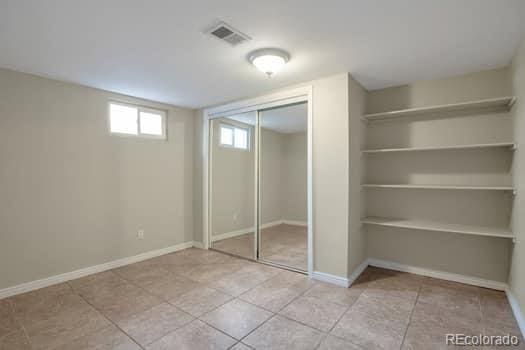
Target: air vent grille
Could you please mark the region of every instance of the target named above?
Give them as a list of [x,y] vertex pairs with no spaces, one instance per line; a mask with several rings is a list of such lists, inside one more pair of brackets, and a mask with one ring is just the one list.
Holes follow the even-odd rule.
[[235,29],[229,25],[224,22],[220,22],[209,30],[207,32],[214,37],[223,41],[233,46],[235,46],[251,39],[250,37]]

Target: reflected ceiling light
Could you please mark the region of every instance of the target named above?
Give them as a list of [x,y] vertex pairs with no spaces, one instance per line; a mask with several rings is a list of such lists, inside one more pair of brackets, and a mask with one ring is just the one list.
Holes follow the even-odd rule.
[[289,61],[290,57],[288,53],[283,50],[279,49],[271,48],[266,48],[254,51],[249,54],[248,58],[251,63],[258,69],[265,73],[270,77],[278,71]]

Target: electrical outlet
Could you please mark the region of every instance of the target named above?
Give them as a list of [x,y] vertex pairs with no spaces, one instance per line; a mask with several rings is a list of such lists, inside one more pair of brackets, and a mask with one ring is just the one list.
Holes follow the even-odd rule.
[[144,230],[139,230],[137,234],[137,238],[140,239],[144,239]]

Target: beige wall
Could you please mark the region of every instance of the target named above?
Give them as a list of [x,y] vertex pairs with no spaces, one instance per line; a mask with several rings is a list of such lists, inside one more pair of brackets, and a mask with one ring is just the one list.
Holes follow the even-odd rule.
[[[251,229],[254,225],[255,175],[255,153],[253,145],[253,126],[224,118],[212,120],[213,136],[212,141],[212,150],[210,166],[212,170],[211,182],[212,194],[212,206],[211,225],[212,235],[217,235],[245,229]],[[252,134],[250,150],[242,150],[220,146],[220,127],[222,123],[248,128]]]
[[512,90],[508,68],[501,68],[452,77],[444,79],[420,81],[407,85],[372,91],[368,94],[366,106],[367,113],[375,113],[393,110],[462,102],[495,97],[496,96],[507,96],[511,94]]
[[[0,70],[0,199],[0,289],[30,281],[193,240],[192,181],[194,118],[191,110],[146,101],[6,70]],[[168,111],[168,141],[127,138],[110,136],[107,129],[107,103],[110,98],[157,107]],[[138,229],[145,229],[145,240],[137,240]]]
[[[307,222],[307,190],[306,186],[307,172],[307,146],[305,133],[282,133],[262,127],[261,136],[260,189],[262,224],[269,224],[284,220],[289,220]],[[254,225],[254,168],[255,154],[252,146],[250,151],[221,147],[219,143],[219,124],[223,122],[249,128],[253,131],[254,127],[224,118],[212,120],[214,131],[211,162],[212,172],[212,235],[218,235],[238,231],[239,234],[252,229]]]
[[300,221],[298,222],[307,223],[307,135],[305,131],[296,133],[282,134],[281,167],[281,216],[283,220]]
[[[403,264],[505,282],[509,266],[510,241],[505,239],[376,227],[367,225],[368,257],[392,261]],[[365,183],[381,183],[495,185],[502,186],[511,184],[512,154],[506,150],[497,149],[463,152],[429,152],[398,154],[370,155],[366,157],[367,167]],[[512,208],[512,196],[496,191],[490,193],[471,191],[380,190],[368,189],[366,199],[367,215],[389,217],[412,218],[486,226],[507,226]],[[512,140],[512,119],[507,115],[497,113],[453,118],[370,123],[367,132],[366,148],[410,147],[501,142]],[[367,99],[367,112],[374,112],[468,101],[512,95],[509,79],[509,69],[504,68],[438,80],[418,82],[410,85],[369,92]]]
[[517,241],[512,250],[512,259],[509,280],[510,289],[516,298],[523,313],[525,310],[525,247],[524,243],[525,235],[525,199],[524,195],[525,183],[525,41],[523,41],[514,58],[512,64],[512,78],[514,94],[517,98],[516,104],[513,110],[515,123],[514,134],[515,140],[518,145],[514,158],[514,186],[518,189],[518,194],[515,198],[512,220],[512,227],[517,236]]
[[349,207],[349,143],[348,74],[345,73],[312,82],[313,89],[313,196],[314,270],[345,278],[348,276],[348,249]]

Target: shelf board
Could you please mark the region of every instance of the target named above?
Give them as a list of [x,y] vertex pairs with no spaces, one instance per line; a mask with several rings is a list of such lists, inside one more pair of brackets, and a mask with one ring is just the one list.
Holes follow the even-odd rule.
[[417,116],[431,118],[453,112],[481,111],[485,110],[504,111],[509,111],[516,99],[512,96],[507,96],[496,98],[479,100],[467,102],[451,104],[440,105],[428,107],[415,108],[377,113],[363,115],[364,120],[368,121],[387,120],[393,120],[396,118]]
[[513,187],[503,186],[468,186],[446,185],[424,185],[402,184],[362,184],[362,188],[382,188],[405,189],[425,189],[448,190],[478,190],[501,191],[510,191],[515,192],[515,189]]
[[367,217],[361,220],[362,224],[377,225],[389,227],[424,230],[429,231],[445,232],[484,236],[506,238],[513,239],[515,238],[513,234],[509,229],[490,227],[445,223],[407,219],[395,219],[375,217]]
[[394,148],[372,149],[368,149],[362,150],[362,153],[378,153],[401,152],[427,151],[435,151],[458,150],[480,149],[487,148],[508,148],[513,151],[516,147],[515,143],[508,142],[503,143],[497,143],[479,144],[461,145],[447,146],[425,147]]

